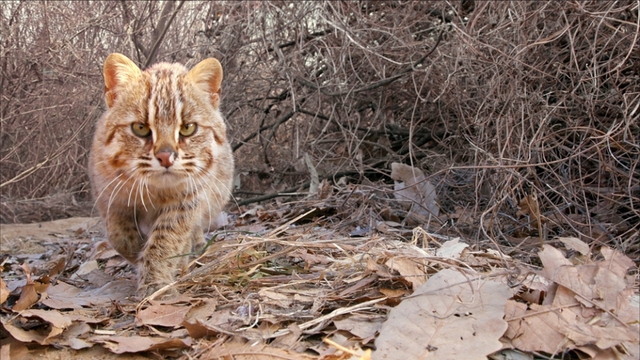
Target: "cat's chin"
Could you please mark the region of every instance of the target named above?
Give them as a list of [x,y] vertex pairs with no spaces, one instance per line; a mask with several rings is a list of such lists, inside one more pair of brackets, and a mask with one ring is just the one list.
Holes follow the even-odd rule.
[[180,174],[168,171],[153,173],[148,179],[148,184],[156,188],[165,189],[170,188],[174,188],[181,185],[187,181],[187,178]]

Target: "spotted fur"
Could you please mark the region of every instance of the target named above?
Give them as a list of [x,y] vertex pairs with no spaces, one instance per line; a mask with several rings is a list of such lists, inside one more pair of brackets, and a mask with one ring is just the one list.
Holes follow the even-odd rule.
[[143,72],[124,55],[113,53],[105,61],[103,73],[105,82],[105,99],[108,108],[97,124],[90,156],[89,169],[96,206],[104,220],[109,240],[115,249],[138,268],[138,291],[140,296],[146,296],[173,281],[175,272],[185,265],[192,248],[204,243],[203,230],[208,228],[229,199],[233,175],[233,154],[226,138],[226,126],[219,109],[222,68],[216,59],[206,59],[190,70],[179,64],[159,63]]

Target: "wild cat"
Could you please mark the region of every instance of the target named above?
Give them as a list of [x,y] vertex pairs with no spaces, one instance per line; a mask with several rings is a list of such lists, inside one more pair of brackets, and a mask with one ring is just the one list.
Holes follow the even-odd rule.
[[124,55],[113,53],[105,61],[103,71],[107,110],[97,123],[90,155],[89,170],[94,198],[106,228],[109,241],[118,253],[138,267],[138,296],[147,296],[174,280],[175,272],[188,263],[186,254],[191,252],[193,247],[204,243],[203,230],[207,229],[230,198],[234,167],[232,152],[226,136],[226,126],[219,109],[223,71],[219,62],[214,58],[205,59],[189,71],[181,64],[159,63],[143,71]]

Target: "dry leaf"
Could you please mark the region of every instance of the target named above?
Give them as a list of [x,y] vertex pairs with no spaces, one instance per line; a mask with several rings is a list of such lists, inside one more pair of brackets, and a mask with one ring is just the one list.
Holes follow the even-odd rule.
[[202,359],[220,359],[249,360],[262,360],[285,359],[308,360],[317,359],[317,357],[313,357],[288,350],[276,348],[268,345],[259,343],[255,344],[249,343],[242,341],[231,341],[215,346],[201,356]]
[[427,281],[425,265],[425,261],[422,259],[409,259],[395,256],[390,259],[384,264],[389,268],[398,272],[403,277],[413,285],[413,289],[415,290]]
[[80,265],[80,266],[73,276],[72,274],[72,279],[77,279],[82,277],[99,268],[99,264],[98,264],[97,260],[90,260]]
[[[52,343],[50,339],[62,333],[66,328],[72,324],[72,320],[64,315],[56,311],[51,311],[35,309],[33,310],[26,310],[21,313],[19,317],[13,318],[12,321],[2,319],[2,323],[6,330],[16,339],[23,342],[29,342],[33,341],[43,345]],[[41,319],[44,326],[33,326],[37,319],[29,319],[35,317]],[[28,323],[31,324],[24,329],[22,325]]]
[[26,343],[35,342],[41,344],[45,344],[45,340],[46,340],[50,333],[47,329],[43,329],[43,327],[36,328],[33,330],[26,330],[19,326],[13,324],[17,319],[10,320],[0,316],[0,322],[3,326],[6,331],[10,333],[13,338],[19,341]]
[[[623,255],[603,248],[604,261],[594,262],[589,259],[585,259],[584,265],[574,265],[558,250],[546,244],[539,255],[544,267],[542,271],[544,277],[556,283],[556,291],[547,293],[549,298],[544,300],[545,305],[518,303],[512,300],[508,304],[505,318],[509,323],[509,328],[505,334],[505,338],[510,339],[513,346],[520,350],[532,352],[539,351],[551,354],[563,353],[567,350],[579,348],[588,353],[594,353],[593,358],[605,358],[621,348],[637,348],[640,341],[638,321],[638,310],[632,304],[636,292],[627,286],[624,277],[629,266],[634,263]],[[632,354],[618,354],[620,358],[626,358]]]
[[352,316],[339,320],[334,320],[333,322],[337,329],[347,331],[361,339],[365,340],[373,338],[380,329],[384,321],[384,318],[375,318],[369,319]]
[[396,289],[384,288],[380,288],[379,291],[384,295],[389,298],[399,298],[409,294],[410,292],[409,290],[405,289]]
[[532,226],[539,227],[543,222],[539,208],[539,203],[536,194],[530,194],[522,199],[519,205],[520,208],[517,215],[523,215],[530,216]]
[[582,255],[587,255],[590,253],[589,249],[589,245],[585,243],[579,239],[574,237],[559,237],[558,240],[562,242],[568,249],[571,249],[577,251]]
[[28,309],[33,305],[38,302],[39,297],[36,288],[35,284],[31,282],[32,283],[28,283],[22,287],[20,297],[11,310],[17,311],[16,312]]
[[314,195],[318,193],[320,182],[317,170],[316,169],[312,163],[310,158],[308,154],[306,152],[304,155],[304,160],[310,175],[311,179],[309,189],[309,195]]
[[395,198],[401,201],[411,201],[410,212],[417,214],[424,217],[435,216],[439,216],[439,208],[437,204],[437,197],[435,188],[426,178],[423,172],[418,169],[405,164],[397,163],[391,163],[392,171],[390,177],[395,180],[394,191]]
[[607,246],[603,246],[600,250],[601,253],[605,259],[604,261],[599,261],[598,264],[600,266],[608,269],[616,275],[620,277],[624,277],[629,269],[634,267],[635,263],[628,257],[617,250],[613,250]]
[[5,360],[16,360],[29,359],[33,357],[26,345],[23,343],[11,338],[3,339],[0,354],[0,359]]
[[216,299],[209,299],[205,298],[201,300],[192,307],[191,307],[189,311],[185,317],[185,321],[188,321],[192,319],[206,319],[216,311],[218,302]]
[[5,282],[1,277],[0,280],[0,305],[4,303],[7,299],[9,296],[11,291],[10,290]]
[[10,351],[10,344],[5,344],[7,345],[2,345],[0,348],[0,358],[10,360],[11,356]]
[[550,307],[534,304],[530,304],[528,309],[526,304],[517,302],[512,300],[508,300],[505,311],[505,318],[510,324],[504,336],[511,340],[512,345],[519,350],[527,352],[541,351],[552,355],[563,348],[561,347],[564,337],[551,323],[558,321],[557,316],[549,311]]
[[55,309],[80,309],[86,306],[92,306],[111,303],[113,300],[124,301],[135,293],[136,285],[134,281],[126,280],[117,280],[108,283],[97,289],[88,290],[78,288],[60,281],[55,286],[51,286],[48,290],[48,298],[40,301],[45,305]]
[[293,349],[296,345],[300,343],[300,338],[302,334],[302,330],[297,323],[292,323],[287,326],[289,333],[283,336],[277,337],[269,344],[274,347],[288,349]]
[[451,269],[445,269],[433,276],[410,297],[391,310],[388,320],[384,323],[375,342],[377,350],[373,353],[373,359],[402,360],[432,357],[440,360],[453,359],[486,359],[487,355],[501,349],[502,345],[499,340],[507,328],[507,323],[503,320],[505,304],[512,293],[507,285],[497,280],[473,278]]
[[20,313],[21,317],[38,317],[43,320],[49,322],[51,326],[63,329],[71,325],[72,323],[72,319],[61,313],[57,311],[44,310],[38,309],[34,309],[30,310],[26,310]]
[[208,319],[192,318],[185,320],[182,324],[192,338],[199,338],[216,334],[228,328],[231,321],[232,315],[229,309],[220,310],[210,314]]
[[147,351],[173,349],[190,347],[192,342],[188,337],[183,339],[175,338],[171,339],[145,336],[95,336],[89,339],[92,342],[101,343],[111,351],[117,354],[130,353],[134,353]]
[[455,238],[455,239],[447,241],[436,251],[436,256],[445,258],[460,259],[462,253],[469,245],[462,242],[461,243],[459,238]]
[[177,327],[183,323],[187,314],[190,310],[192,306],[180,306],[172,305],[154,304],[138,312],[136,319],[138,324],[163,326],[170,327]]

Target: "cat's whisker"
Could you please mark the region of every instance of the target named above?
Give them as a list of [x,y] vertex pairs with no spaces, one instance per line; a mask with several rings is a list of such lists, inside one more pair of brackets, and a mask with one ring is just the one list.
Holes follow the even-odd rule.
[[[235,203],[238,208],[240,206],[234,196],[233,198],[232,190],[224,183],[221,180],[214,176],[210,176],[204,168],[200,166],[196,166],[196,167],[204,172],[204,174],[200,176],[204,179],[206,175],[206,177],[219,183],[222,187],[222,189],[221,189],[216,185],[218,184],[213,184],[219,192],[223,192],[220,190],[223,190],[228,194],[230,199]],[[205,181],[205,183],[209,188],[210,189],[215,192],[211,187],[208,182]]]
[[147,181],[146,177],[145,179],[144,177],[140,182],[139,186],[138,187],[138,192],[140,196],[141,200],[141,202],[145,211],[148,211],[144,199],[144,192],[143,182],[146,187]]
[[118,193],[123,189],[125,184],[131,180],[135,174],[131,174],[127,179],[123,181],[119,181],[113,188],[108,201],[107,212],[108,215],[109,211],[109,210]]
[[98,201],[104,193],[109,186],[114,182],[119,179],[122,175],[123,174],[119,174],[119,175],[109,182],[102,190],[96,198],[96,201],[95,201],[91,211],[92,215]]
[[148,199],[152,208],[155,209],[157,209],[156,208],[153,202],[153,194],[148,187],[149,179],[150,178],[146,177],[144,179],[144,183]]
[[[141,240],[144,240],[144,235],[143,235],[139,225],[138,219],[137,202],[138,192],[136,192],[134,198],[134,212],[133,214],[135,227],[138,235]],[[140,189],[141,183],[141,181],[138,186]]]
[[[208,210],[209,208],[208,214],[209,216],[208,223],[206,231],[209,231],[210,229],[213,218],[212,211],[213,210],[211,204],[210,200],[208,196],[203,197],[205,198],[207,205]],[[206,186],[208,186],[207,182],[202,179],[203,178],[194,177],[192,180],[201,184],[200,188],[203,188],[202,183]],[[190,180],[193,177],[189,176]]]
[[[127,207],[130,207],[131,205],[131,196],[135,188],[136,184],[138,181],[138,179],[136,178],[131,186],[131,190],[130,188],[127,204]],[[134,208],[135,210],[135,207]]]
[[[106,212],[108,214],[110,211],[110,209],[112,201],[111,197],[113,196],[113,189],[112,191],[109,198],[109,199]],[[109,219],[107,216],[105,223],[105,228],[108,229],[109,227]],[[114,189],[121,185],[123,181],[121,180],[115,185]],[[105,189],[106,191],[106,188]]]

